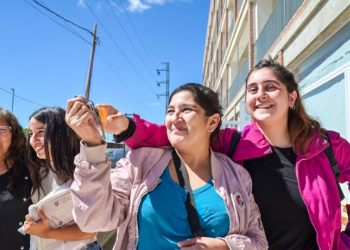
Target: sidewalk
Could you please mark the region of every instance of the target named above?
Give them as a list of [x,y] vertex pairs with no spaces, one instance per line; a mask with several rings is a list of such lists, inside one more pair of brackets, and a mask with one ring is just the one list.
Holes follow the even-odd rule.
[[99,232],[97,236],[97,239],[100,245],[102,246],[103,250],[112,250],[116,239],[116,230],[111,230],[113,231],[105,232]]

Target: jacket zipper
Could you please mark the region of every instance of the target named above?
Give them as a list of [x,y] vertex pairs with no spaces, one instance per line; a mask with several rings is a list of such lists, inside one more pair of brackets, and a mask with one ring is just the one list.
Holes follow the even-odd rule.
[[[134,225],[135,229],[137,228],[138,228],[137,216],[139,207],[143,197],[150,192],[154,190],[161,181],[159,178],[158,179],[152,187],[142,194],[138,202],[137,207],[137,211],[136,209],[134,216],[133,214],[134,220]],[[135,231],[135,240],[133,250],[137,250],[137,247],[139,239],[139,235],[140,234],[136,233],[136,229]],[[138,229],[137,230],[138,232]]]

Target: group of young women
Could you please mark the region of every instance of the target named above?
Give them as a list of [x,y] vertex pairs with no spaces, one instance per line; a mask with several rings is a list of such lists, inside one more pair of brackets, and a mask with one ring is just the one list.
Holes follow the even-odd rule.
[[[96,105],[106,109],[108,123],[104,128],[107,133],[115,134],[115,140],[124,140],[131,150],[127,157],[118,162],[114,172],[110,175],[110,160],[105,156],[106,142],[101,139],[95,120],[84,99],[79,96],[68,101],[66,112],[58,108],[45,108],[34,113],[30,118],[30,131],[26,149],[25,137],[15,117],[8,111],[0,108],[0,218],[13,224],[5,227],[2,222],[0,244],[16,249],[29,247],[29,238],[16,232],[25,217],[25,232],[40,238],[62,241],[62,250],[66,241],[86,240],[86,249],[99,249],[94,239],[97,231],[104,231],[117,228],[117,237],[114,249],[289,249],[350,249],[342,241],[340,199],[337,181],[342,183],[350,180],[350,144],[336,132],[323,130],[319,122],[306,113],[293,74],[284,67],[270,59],[263,59],[251,70],[246,79],[246,91],[245,98],[248,111],[253,120],[239,135],[234,151],[230,153],[237,131],[232,128],[220,130],[222,110],[217,93],[202,85],[190,83],[179,87],[171,94],[164,125],[152,124],[135,115],[133,119],[127,118],[110,105]],[[73,216],[76,224],[69,227],[52,230],[43,211],[39,210],[41,221],[35,223],[27,213],[29,204],[37,202],[56,187],[72,181]],[[331,148],[340,172],[340,178],[336,181],[325,149]]]
[[[57,107],[43,108],[33,113],[30,117],[28,138],[26,138],[22,128],[13,114],[6,109],[0,108],[0,225],[0,243],[1,249],[52,249],[48,246],[53,244],[62,249],[72,250],[81,248],[72,248],[72,244],[67,244],[68,241],[79,243],[75,245],[85,245],[84,249],[99,250],[99,246],[95,239],[96,233],[86,233],[81,231],[77,225],[55,229],[50,228],[48,219],[42,209],[38,210],[41,221],[35,222],[28,213],[29,206],[40,201],[56,187],[73,180],[73,173],[75,168],[74,161],[75,155],[79,153],[79,140],[76,134],[67,125],[65,121],[65,111]],[[24,235],[16,231],[24,224]]]
[[[254,121],[243,129],[231,159],[243,167],[232,162],[225,156],[229,153],[232,137],[237,131],[231,128],[218,131],[221,119],[221,107],[216,93],[202,85],[186,84],[176,89],[171,95],[164,125],[152,124],[135,115],[133,119],[128,119],[110,105],[99,105],[107,109],[108,123],[104,131],[115,134],[116,140],[125,140],[131,151],[126,159],[120,160],[113,174],[109,176],[109,162],[103,154],[106,145],[100,138],[92,116],[81,98],[68,100],[66,121],[82,139],[80,154],[76,159],[76,168],[72,191],[76,222],[84,231],[107,230],[118,227],[118,234],[115,249],[250,249],[350,249],[344,244],[343,237],[348,237],[341,232],[341,208],[337,180],[342,183],[350,180],[350,144],[336,132],[323,130],[319,122],[306,113],[294,75],[283,66],[270,59],[261,60],[247,75],[245,98],[248,112]],[[169,149],[159,148],[171,145],[184,164],[193,194],[201,228],[206,236],[195,237],[189,226],[190,219],[187,215],[186,198],[190,192],[181,186],[175,162],[176,155]],[[325,150],[331,146],[341,176],[336,180]]]

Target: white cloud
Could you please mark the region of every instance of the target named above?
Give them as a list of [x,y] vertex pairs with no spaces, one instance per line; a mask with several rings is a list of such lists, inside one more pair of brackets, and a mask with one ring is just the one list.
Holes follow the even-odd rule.
[[85,1],[83,0],[79,0],[77,4],[77,6],[82,7],[86,7]]
[[145,1],[149,4],[157,4],[161,5],[166,4],[164,3],[170,0],[147,0]]
[[155,103],[148,103],[149,106],[159,106],[162,104],[158,102],[153,102]]
[[114,2],[113,1],[109,1],[109,4],[113,10],[117,13],[123,12],[124,10],[124,9]]
[[[190,2],[194,0],[128,0],[128,7],[126,7],[127,10],[131,12],[139,12],[141,13],[145,10],[149,9],[154,5],[163,5],[167,3],[168,2],[174,2],[178,1],[183,2]],[[109,3],[114,10],[118,13],[122,12],[124,10],[114,2],[113,1],[109,1]],[[97,1],[94,5],[94,9],[98,10],[96,11],[100,11],[103,6],[103,1]],[[84,2],[88,0],[78,0],[77,6],[80,7],[87,7],[86,3]]]
[[140,0],[129,0],[129,4],[130,4],[128,8],[129,11],[132,12],[140,12],[142,13],[143,11],[148,9],[152,7],[151,6],[143,4]]

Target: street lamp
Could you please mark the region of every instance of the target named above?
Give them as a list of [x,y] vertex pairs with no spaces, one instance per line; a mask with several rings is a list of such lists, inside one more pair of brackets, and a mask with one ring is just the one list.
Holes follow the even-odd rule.
[[15,90],[12,88],[11,89],[13,93],[12,102],[12,108],[11,112],[13,113],[14,99],[14,94]]

